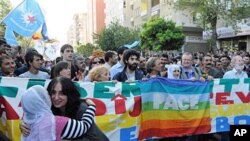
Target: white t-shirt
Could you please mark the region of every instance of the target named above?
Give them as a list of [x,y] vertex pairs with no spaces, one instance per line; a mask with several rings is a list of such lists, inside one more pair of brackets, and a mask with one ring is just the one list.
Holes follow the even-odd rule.
[[48,73],[42,71],[38,71],[38,73],[36,74],[34,74],[29,71],[26,72],[18,76],[22,78],[26,78],[41,79],[49,79],[50,77],[48,74]]

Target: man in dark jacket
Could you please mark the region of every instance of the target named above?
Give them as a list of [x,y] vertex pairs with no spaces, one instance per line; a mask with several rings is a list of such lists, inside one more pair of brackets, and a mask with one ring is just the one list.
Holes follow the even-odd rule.
[[120,82],[131,82],[137,80],[141,80],[143,78],[143,74],[142,74],[137,70],[139,61],[140,55],[137,51],[130,49],[125,51],[123,57],[123,61],[125,65],[125,66],[122,72],[117,73],[113,78],[113,80],[116,80]]

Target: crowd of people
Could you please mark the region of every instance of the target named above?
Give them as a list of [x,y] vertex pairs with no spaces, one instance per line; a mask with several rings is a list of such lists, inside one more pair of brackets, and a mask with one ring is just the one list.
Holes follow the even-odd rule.
[[[50,134],[52,138],[71,139],[81,137],[82,140],[100,141],[108,139],[92,120],[93,116],[88,110],[95,111],[95,106],[86,100],[81,103],[79,92],[72,81],[91,82],[102,81],[125,82],[132,82],[138,80],[146,80],[152,78],[163,77],[173,79],[183,79],[204,81],[207,80],[212,80],[216,78],[248,78],[250,75],[250,56],[248,52],[244,51],[231,52],[221,50],[216,53],[207,53],[199,52],[193,53],[187,52],[176,54],[168,54],[167,52],[144,56],[139,51],[122,46],[117,51],[108,51],[100,55],[94,54],[86,58],[82,56],[76,56],[72,46],[68,44],[63,45],[60,50],[61,56],[54,61],[47,60],[33,48],[27,48],[25,54],[21,47],[17,47],[13,48],[1,39],[0,50],[0,76],[5,77],[16,77],[38,79],[52,79],[47,89],[49,98],[43,98],[47,91],[35,86],[27,90],[22,99],[24,112],[24,120],[21,126],[22,133],[25,140],[32,140],[32,137],[37,138],[37,133],[32,132],[35,124],[42,125],[43,122],[39,123],[32,121],[37,119],[29,119],[34,117],[26,114],[35,107],[29,106],[35,101],[29,100],[31,97],[29,93],[38,93],[32,97],[43,104],[46,110],[39,113],[48,114],[52,117],[56,114],[55,122],[49,122],[57,124],[51,124],[49,128],[56,128],[60,134]],[[78,126],[83,130],[74,131],[70,131],[68,126],[72,121],[70,120],[89,121],[86,126]],[[187,138],[182,139],[184,140],[207,140],[215,137],[192,136]],[[228,138],[227,134],[222,134],[218,140]],[[65,123],[59,123],[66,118],[56,116],[62,116],[67,117]],[[171,140],[181,140],[181,138],[175,138]],[[88,119],[84,118],[87,113]],[[69,130],[65,131],[66,127]],[[73,122],[78,123],[78,121]],[[84,124],[79,122],[82,125]]]

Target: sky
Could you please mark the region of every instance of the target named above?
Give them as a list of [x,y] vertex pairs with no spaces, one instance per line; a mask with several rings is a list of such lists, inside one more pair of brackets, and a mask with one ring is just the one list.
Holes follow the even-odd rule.
[[[51,38],[59,40],[61,45],[62,44],[67,43],[67,31],[72,23],[73,23],[73,16],[75,13],[86,12],[86,0],[37,0],[44,12],[45,17],[47,25],[49,38]],[[15,7],[23,1],[21,0],[10,0],[13,7]]]

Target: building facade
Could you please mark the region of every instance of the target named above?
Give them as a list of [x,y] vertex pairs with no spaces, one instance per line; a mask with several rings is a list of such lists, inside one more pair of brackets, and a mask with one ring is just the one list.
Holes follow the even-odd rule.
[[94,43],[94,40],[93,36],[95,33],[99,33],[103,28],[104,30],[105,25],[104,20],[105,22],[105,16],[104,11],[105,7],[104,0],[87,0],[87,33],[87,42],[85,43]]
[[[151,18],[156,16],[164,18],[166,20],[172,20],[178,24],[176,25],[182,25],[183,27],[184,34],[186,35],[185,43],[183,46],[182,51],[188,51],[193,52],[202,51],[206,52],[210,49],[207,48],[206,40],[203,40],[202,31],[204,31],[200,28],[198,26],[188,10],[180,11],[181,10],[176,10],[169,2],[169,0],[119,0],[123,2],[123,13],[119,14],[124,14],[123,17],[124,17],[122,25],[123,25],[130,28],[136,29],[140,29],[144,23],[148,21]],[[106,8],[110,6],[114,0],[105,0]],[[106,12],[106,19],[113,19],[112,14],[107,14]],[[107,26],[107,24],[109,22],[105,22]],[[111,20],[107,20],[105,21],[109,21]],[[107,10],[104,11],[107,12]],[[119,16],[122,17],[121,15]]]
[[246,18],[248,19],[243,19],[242,21],[238,21],[238,22],[235,27],[231,25],[227,26],[225,25],[227,24],[222,21],[218,22],[217,34],[219,42],[220,42],[220,48],[233,51],[231,50],[244,50],[250,52],[250,18]]
[[125,18],[124,20],[125,13],[124,15],[124,7],[125,5],[124,0],[104,0],[105,6],[105,26],[107,26],[111,23],[114,22],[118,22],[119,24],[124,26],[125,25],[124,22]]

